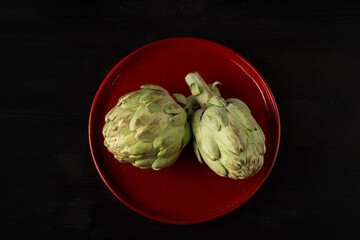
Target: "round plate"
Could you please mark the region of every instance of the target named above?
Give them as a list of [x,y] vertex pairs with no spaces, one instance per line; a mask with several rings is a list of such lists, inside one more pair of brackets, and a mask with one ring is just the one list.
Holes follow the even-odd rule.
[[[278,110],[273,96],[265,80],[253,66],[237,53],[219,44],[205,40],[192,38],[173,38],[158,41],[147,45],[135,51],[119,62],[105,78],[96,95],[91,109],[89,123],[89,136],[90,146],[94,162],[101,177],[112,193],[127,206],[137,212],[149,218],[159,221],[174,224],[192,224],[208,221],[219,217],[231,212],[247,201],[261,186],[269,174],[275,161],[279,146],[280,134],[280,123]],[[144,84],[156,84],[165,88],[171,93],[181,93],[186,96],[190,95],[190,91],[185,81],[185,75],[196,70],[207,83],[219,81],[223,84],[218,86],[224,98],[238,98],[245,102],[251,110],[254,117],[265,133],[267,150],[262,169],[254,176],[244,180],[235,180],[218,176],[205,164],[200,164],[196,158],[191,143],[185,148],[176,162],[170,167],[159,171],[149,170],[142,170],[129,164],[119,163],[107,150],[103,143],[102,130],[106,113],[114,107],[120,97],[129,92],[137,90]]]

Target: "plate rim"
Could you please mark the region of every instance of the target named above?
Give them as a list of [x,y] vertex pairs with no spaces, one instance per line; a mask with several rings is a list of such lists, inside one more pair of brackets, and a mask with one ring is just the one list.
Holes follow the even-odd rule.
[[[206,222],[220,218],[234,211],[244,204],[257,193],[267,179],[271,172],[276,161],[280,145],[281,133],[280,114],[273,94],[265,79],[257,69],[247,60],[238,53],[231,49],[221,44],[209,40],[191,37],[175,37],[173,38],[168,38],[155,41],[147,44],[133,51],[118,62],[105,77],[97,91],[93,100],[90,111],[88,125],[88,134],[90,150],[94,164],[101,178],[110,191],[126,206],[132,210],[143,216],[153,220],[169,224],[184,225],[197,224]],[[243,201],[238,202],[236,205],[220,214],[215,215],[192,220],[184,220],[164,218],[147,213],[129,203],[117,193],[105,177],[96,159],[93,148],[92,134],[91,125],[92,127],[92,117],[94,113],[94,108],[98,101],[99,96],[105,84],[114,72],[121,64],[134,55],[139,52],[154,45],[167,43],[176,41],[197,42],[214,45],[216,47],[222,48],[233,54],[240,59],[257,74],[261,82],[265,88],[271,102],[276,120],[275,123],[278,129],[276,133],[278,135],[274,157],[269,169],[253,192]]]

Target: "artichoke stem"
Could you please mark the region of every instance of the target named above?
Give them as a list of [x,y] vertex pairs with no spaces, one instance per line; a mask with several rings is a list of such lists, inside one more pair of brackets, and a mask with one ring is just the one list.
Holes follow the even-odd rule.
[[185,78],[186,81],[189,86],[191,91],[194,96],[196,96],[196,99],[202,108],[206,108],[207,105],[209,101],[214,94],[213,93],[205,82],[199,74],[198,72],[190,72]]

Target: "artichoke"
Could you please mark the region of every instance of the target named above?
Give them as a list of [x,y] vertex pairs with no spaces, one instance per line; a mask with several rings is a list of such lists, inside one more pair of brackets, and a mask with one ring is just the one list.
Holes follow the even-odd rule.
[[232,98],[225,101],[221,96],[219,91],[216,86],[220,82],[216,82],[208,86],[197,72],[187,74],[185,79],[190,88],[193,96],[195,96],[201,108],[194,113],[191,120],[191,125],[194,137],[193,146],[198,159],[201,163],[205,162],[214,172],[221,176],[236,179],[243,179],[251,176],[258,172],[263,165],[265,150],[265,137],[263,132],[251,114],[250,110],[245,103],[240,100]]
[[165,89],[156,85],[143,85],[140,90],[129,93],[121,97],[115,107],[108,112],[105,118],[105,124],[103,128],[104,144],[119,162],[124,163],[132,163],[133,165],[142,169],[147,169],[151,168],[157,170],[168,167],[174,163],[183,149],[187,144],[191,137],[191,132],[189,124],[187,121],[187,113],[169,94]]

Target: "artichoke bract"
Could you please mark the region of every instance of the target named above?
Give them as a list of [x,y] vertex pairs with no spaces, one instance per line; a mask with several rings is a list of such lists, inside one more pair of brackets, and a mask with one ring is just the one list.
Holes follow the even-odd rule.
[[246,104],[240,100],[232,98],[225,100],[221,97],[220,93],[216,86],[220,82],[216,82],[208,86],[196,71],[187,75],[185,79],[190,88],[193,96],[195,96],[201,108],[194,113],[191,120],[191,125],[194,137],[193,146],[198,159],[201,163],[205,162],[214,172],[221,176],[236,179],[243,179],[251,176],[258,172],[262,166],[264,161],[264,155],[266,150],[264,133],[251,114],[250,110]]
[[147,169],[151,168],[157,170],[168,167],[174,163],[183,149],[189,141],[191,137],[191,132],[189,124],[187,121],[187,114],[183,108],[178,104],[174,100],[165,89],[156,85],[143,85],[140,90],[129,93],[121,97],[115,107],[108,112],[105,118],[105,124],[103,128],[104,144],[119,162],[124,163],[132,163],[133,165],[142,169]]

